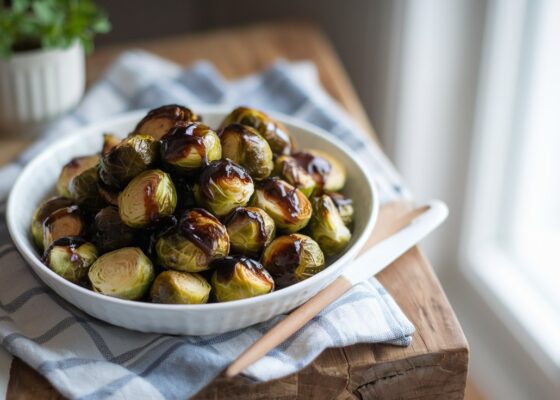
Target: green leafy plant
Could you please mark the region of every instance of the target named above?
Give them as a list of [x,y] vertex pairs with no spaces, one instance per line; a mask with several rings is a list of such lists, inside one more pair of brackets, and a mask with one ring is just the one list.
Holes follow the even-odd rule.
[[76,40],[80,40],[87,52],[93,48],[93,39],[96,34],[108,32],[111,27],[106,14],[91,0],[11,0],[3,3],[0,7],[0,56],[8,57],[14,52],[40,48],[67,48]]

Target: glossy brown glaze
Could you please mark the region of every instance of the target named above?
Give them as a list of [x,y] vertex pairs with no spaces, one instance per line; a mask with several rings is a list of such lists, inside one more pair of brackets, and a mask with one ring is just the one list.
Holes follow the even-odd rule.
[[160,179],[154,175],[150,179],[146,180],[146,183],[144,187],[144,207],[147,215],[150,221],[155,221],[159,216],[160,212],[159,208],[159,204],[156,197],[157,188],[160,182]]
[[229,225],[251,223],[256,223],[258,228],[259,234],[259,239],[264,243],[268,238],[268,236],[264,219],[262,215],[256,208],[250,207],[238,207],[232,211],[224,221],[224,225],[229,226]]
[[181,218],[178,226],[179,232],[193,243],[207,255],[212,256],[218,247],[219,242],[224,239],[229,240],[225,226],[215,217],[204,209],[196,208],[185,212]]
[[252,127],[267,140],[274,154],[288,154],[292,151],[293,145],[292,139],[284,125],[274,120],[264,113],[260,111],[246,107],[237,107],[223,120],[221,127],[222,128],[232,123],[237,123]]
[[204,137],[211,129],[205,125],[198,123],[190,123],[187,125],[180,125],[173,128],[165,135],[161,138],[160,147],[163,160],[172,163],[189,156],[192,150],[196,151],[203,161],[203,165],[208,165],[207,154],[207,150],[205,146]]
[[272,288],[274,288],[274,280],[267,270],[263,267],[261,263],[255,260],[245,257],[225,257],[212,262],[211,267],[216,269],[216,278],[221,283],[227,283],[232,279],[237,268],[243,268],[255,277],[260,280],[271,284]]
[[302,198],[300,198],[300,194],[296,188],[277,178],[270,178],[261,182],[257,189],[262,191],[267,201],[277,204],[285,216],[287,220],[292,220],[297,219],[300,217],[302,210]]
[[73,200],[63,197],[54,197],[44,202],[40,207],[37,216],[37,220],[43,223],[47,218],[51,214],[58,209],[65,208],[69,207],[73,205]]
[[79,255],[75,252],[80,246],[87,242],[86,240],[80,237],[74,236],[65,236],[57,239],[46,249],[42,257],[42,261],[48,264],[49,262],[49,255],[52,249],[53,248],[58,246],[65,247],[71,252],[70,261],[73,262],[77,262],[79,259]]
[[214,199],[214,194],[212,188],[213,184],[220,185],[221,180],[226,185],[249,184],[253,182],[251,177],[244,168],[228,159],[211,162],[206,168],[204,168],[199,178],[199,187],[205,197],[209,199]]
[[295,270],[300,266],[302,247],[302,240],[295,235],[288,235],[283,237],[277,238],[274,244],[273,252],[268,252],[262,261],[266,269],[274,279],[278,288],[287,287],[297,282],[295,275]]
[[84,215],[78,206],[72,206],[58,209],[49,215],[45,220],[43,224],[44,230],[47,231],[50,238],[51,243],[59,238],[67,236],[83,236],[86,230]]
[[326,159],[308,152],[297,152],[292,154],[292,156],[303,169],[309,174],[310,174],[317,183],[322,186],[324,184],[326,175],[327,175],[331,172],[332,168],[331,164]]
[[177,125],[193,122],[199,122],[200,118],[191,109],[175,104],[167,105],[151,110],[137,125],[133,133],[147,134],[159,139],[167,133],[172,128]]

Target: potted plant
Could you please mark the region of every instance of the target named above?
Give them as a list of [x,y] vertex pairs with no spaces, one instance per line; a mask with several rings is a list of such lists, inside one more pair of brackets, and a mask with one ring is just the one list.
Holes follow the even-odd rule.
[[34,127],[70,109],[78,103],[82,96],[85,88],[85,59],[84,52],[92,50],[94,34],[108,32],[110,27],[106,14],[99,9],[92,0],[18,0],[6,1],[0,0],[0,127],[3,132],[15,132],[19,135],[32,130],[21,128]]

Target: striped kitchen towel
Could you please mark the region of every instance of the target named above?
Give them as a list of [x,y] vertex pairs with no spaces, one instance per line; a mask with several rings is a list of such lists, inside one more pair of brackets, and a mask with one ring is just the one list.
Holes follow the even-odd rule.
[[[241,330],[208,337],[186,337],[140,333],[113,326],[88,316],[60,298],[40,282],[14,248],[7,231],[3,214],[0,220],[0,343],[7,351],[20,358],[43,375],[66,397],[85,399],[125,398],[182,399],[190,397],[215,378],[239,353],[262,335],[279,318]],[[196,110],[196,104],[242,104],[269,111],[282,112],[318,125],[350,146],[375,178],[383,203],[409,196],[395,170],[383,154],[321,87],[314,65],[308,62],[290,63],[280,61],[262,73],[234,81],[225,81],[210,63],[200,62],[185,70],[176,65],[141,51],[132,51],[120,56],[74,111],[53,123],[43,137],[13,163],[0,169],[0,198],[3,204],[10,188],[21,169],[47,144],[85,124],[138,108],[150,108],[169,103],[183,104]],[[326,348],[344,346],[360,342],[381,342],[404,346],[409,345],[414,328],[391,297],[375,278],[359,285],[325,310],[289,340],[247,370],[246,375],[259,382],[274,379],[296,372],[307,365]]]

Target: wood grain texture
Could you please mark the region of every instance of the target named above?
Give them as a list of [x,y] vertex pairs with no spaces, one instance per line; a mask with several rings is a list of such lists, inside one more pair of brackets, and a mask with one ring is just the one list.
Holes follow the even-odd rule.
[[[250,384],[240,377],[232,379],[219,378],[196,396],[200,399],[462,399],[464,394],[468,361],[468,346],[459,324],[430,265],[419,249],[413,248],[377,276],[416,327],[412,344],[406,348],[384,345],[359,344],[342,349],[327,349],[307,368],[297,374],[278,380],[261,384]],[[340,102],[369,134],[375,136],[355,93],[333,50],[317,29],[305,22],[259,25],[241,29],[219,31],[198,35],[98,49],[88,60],[88,82],[95,80],[120,51],[133,47],[145,49],[185,65],[203,57],[214,63],[228,79],[264,69],[278,58],[290,60],[311,60],[317,65],[322,83],[333,97]],[[43,390],[45,381],[20,362],[13,362],[9,396],[14,399],[57,398],[53,388]],[[378,230],[409,210],[401,205],[383,209],[377,226]],[[13,157],[0,142],[0,161]]]

